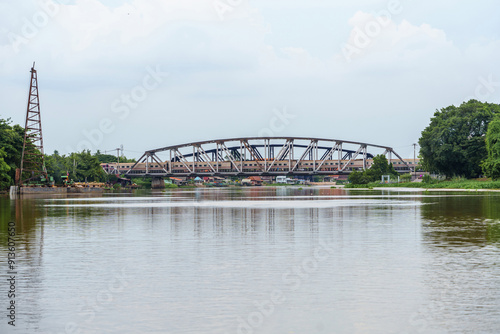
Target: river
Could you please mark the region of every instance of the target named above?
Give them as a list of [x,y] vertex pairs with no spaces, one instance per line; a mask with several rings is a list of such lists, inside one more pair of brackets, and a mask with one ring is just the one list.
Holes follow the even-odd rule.
[[[500,193],[346,190],[316,187],[249,187],[245,188],[206,188],[107,194],[90,198],[79,196],[0,198],[0,310],[0,333],[345,333],[500,333]],[[15,297],[9,298],[8,237],[9,222],[15,223]],[[11,300],[15,301],[15,327],[9,325],[8,309]]]

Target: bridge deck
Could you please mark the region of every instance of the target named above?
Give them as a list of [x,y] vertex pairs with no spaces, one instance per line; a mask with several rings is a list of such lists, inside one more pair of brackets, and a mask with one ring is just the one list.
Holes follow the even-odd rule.
[[[289,137],[252,137],[250,138],[235,138],[205,141],[165,147],[147,151],[133,164],[120,164],[114,168],[109,166],[104,167],[107,173],[123,174],[130,176],[202,176],[303,175],[329,175],[349,173],[353,170],[362,170],[370,168],[374,154],[368,151],[368,147],[374,150],[383,150],[381,154],[386,155],[389,161],[400,165],[396,170],[410,171],[412,167],[405,161],[390,147],[358,142],[319,138]],[[392,154],[396,157],[395,162],[391,159]]]

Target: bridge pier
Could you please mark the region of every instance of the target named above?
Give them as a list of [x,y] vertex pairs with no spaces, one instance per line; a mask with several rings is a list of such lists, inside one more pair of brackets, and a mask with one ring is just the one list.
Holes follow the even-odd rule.
[[161,189],[165,188],[165,183],[163,178],[154,177],[153,176],[151,185],[152,189]]

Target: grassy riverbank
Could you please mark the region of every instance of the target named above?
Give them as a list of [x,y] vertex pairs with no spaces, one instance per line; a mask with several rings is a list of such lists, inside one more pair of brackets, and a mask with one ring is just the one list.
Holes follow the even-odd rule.
[[349,184],[344,187],[346,188],[359,188],[392,187],[390,188],[399,187],[413,188],[434,189],[500,189],[500,180],[494,181],[490,180],[476,179],[466,180],[468,179],[453,179],[455,180],[437,181],[431,183],[415,182],[404,183],[394,184],[383,184],[376,182],[371,183],[367,184],[361,184],[357,185]]

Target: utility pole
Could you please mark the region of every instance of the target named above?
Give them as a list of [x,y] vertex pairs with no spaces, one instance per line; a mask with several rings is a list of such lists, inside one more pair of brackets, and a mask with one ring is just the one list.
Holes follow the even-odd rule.
[[414,162],[413,160],[414,168],[414,179],[416,179],[416,148],[417,144],[415,143],[413,144],[414,150]]
[[[123,149],[122,148],[114,148],[116,149],[109,150],[102,152],[105,154],[109,152],[115,151],[116,150],[117,159],[116,170],[119,170],[120,156],[120,149],[122,149],[123,152]],[[112,164],[112,163],[113,162],[109,163]]]

